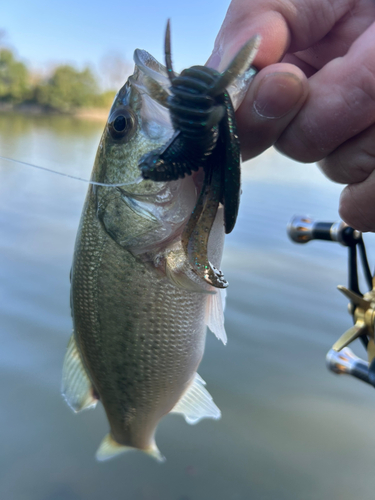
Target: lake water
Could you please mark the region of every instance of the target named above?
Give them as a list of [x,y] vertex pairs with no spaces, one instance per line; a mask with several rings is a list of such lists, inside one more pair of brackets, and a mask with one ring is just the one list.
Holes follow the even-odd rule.
[[[284,228],[293,214],[308,214],[322,220],[336,220],[340,187],[325,180],[316,167],[297,164],[271,150],[243,167],[243,192],[238,224],[227,240],[222,268],[229,282],[226,316],[228,343],[225,347],[209,333],[205,356],[199,370],[222,413],[221,421],[206,420],[191,427],[179,416],[167,416],[158,427],[157,442],[167,461],[162,466],[140,453],[129,453],[106,463],[97,463],[93,456],[108,427],[102,407],[74,415],[60,396],[61,365],[71,330],[69,303],[69,273],[76,233],[87,184],[0,160],[0,275],[1,279],[0,420],[0,498],[6,500],[247,500],[374,499],[375,432],[375,391],[370,387],[348,377],[336,377],[325,369],[325,353],[352,321],[346,312],[347,301],[334,287],[346,283],[346,249],[334,243],[313,242],[301,247],[289,241]],[[89,178],[103,124],[63,117],[0,116],[0,155]],[[371,265],[375,262],[375,247],[372,235],[367,237]],[[365,355],[359,344],[355,352]]]

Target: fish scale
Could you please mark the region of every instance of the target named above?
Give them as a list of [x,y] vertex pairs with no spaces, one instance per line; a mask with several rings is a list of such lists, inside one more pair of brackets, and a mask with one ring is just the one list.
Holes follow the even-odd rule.
[[[134,256],[115,243],[106,233],[95,215],[95,202],[94,195],[90,189],[82,221],[92,220],[90,224],[83,223],[78,236],[72,275],[73,305],[76,338],[88,373],[96,391],[100,395],[119,443],[143,449],[152,437],[144,432],[144,422],[160,405],[160,400],[166,400],[159,417],[170,410],[181,396],[181,388],[185,387],[200,362],[204,350],[205,330],[204,318],[205,302],[200,295],[182,291],[177,294],[175,287],[159,278],[140,264]],[[134,407],[142,416],[129,426],[124,426],[119,432],[117,422],[127,421],[129,410],[134,419]],[[141,306],[143,314],[132,315],[132,311]],[[183,307],[185,318],[178,318]],[[137,439],[129,438],[130,434],[136,434]],[[195,349],[188,348],[192,343]],[[155,349],[155,341],[159,347]]]

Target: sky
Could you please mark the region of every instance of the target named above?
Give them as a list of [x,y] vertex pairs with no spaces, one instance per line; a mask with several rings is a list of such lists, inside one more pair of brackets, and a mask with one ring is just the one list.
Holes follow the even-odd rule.
[[89,65],[100,72],[100,63],[107,55],[115,53],[131,61],[134,49],[139,48],[145,49],[160,61],[164,60],[162,51],[166,21],[171,18],[172,47],[173,61],[177,71],[196,64],[204,64],[211,52],[215,38],[229,5],[229,0],[191,0],[187,1],[175,0],[113,0],[108,3],[102,0],[66,0],[62,1],[40,0],[18,0],[14,2],[3,0],[0,5],[0,29],[6,32],[6,43],[17,51],[17,55],[33,69],[42,71],[54,65],[66,63],[73,64],[79,68]]

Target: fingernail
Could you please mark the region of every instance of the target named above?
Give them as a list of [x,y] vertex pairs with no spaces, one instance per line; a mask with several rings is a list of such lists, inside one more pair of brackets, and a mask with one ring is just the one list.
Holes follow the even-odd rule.
[[300,80],[294,75],[290,73],[272,73],[265,76],[259,84],[255,95],[255,99],[253,105],[256,112],[262,117],[272,119],[280,118],[289,112],[301,97],[303,88]]

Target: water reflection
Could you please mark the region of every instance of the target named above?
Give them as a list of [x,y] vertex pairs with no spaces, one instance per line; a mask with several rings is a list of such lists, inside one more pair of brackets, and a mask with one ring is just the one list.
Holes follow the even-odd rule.
[[[168,416],[159,427],[157,441],[168,462],[162,466],[137,452],[107,463],[97,464],[93,456],[108,426],[101,408],[78,415],[72,414],[60,396],[61,365],[71,329],[69,306],[69,271],[76,231],[87,184],[0,161],[0,242],[1,323],[0,378],[2,445],[0,455],[0,499],[55,500],[122,498],[133,500],[197,500],[266,499],[291,500],[332,498],[345,500],[373,498],[373,465],[375,442],[371,426],[375,411],[375,393],[371,388],[350,379],[335,377],[324,370],[324,355],[333,342],[350,324],[345,300],[334,288],[346,282],[346,250],[338,245],[318,241],[300,248],[287,240],[284,226],[294,213],[307,213],[326,220],[336,220],[339,187],[328,183],[314,167],[295,164],[269,150],[262,158],[245,166],[243,192],[238,226],[227,239],[223,269],[230,283],[226,316],[228,343],[225,347],[209,334],[206,352],[200,371],[223,415],[221,422],[205,421],[190,427],[178,416]],[[103,125],[64,117],[0,116],[0,154],[88,178]],[[370,237],[370,262],[374,264],[375,249]]]

